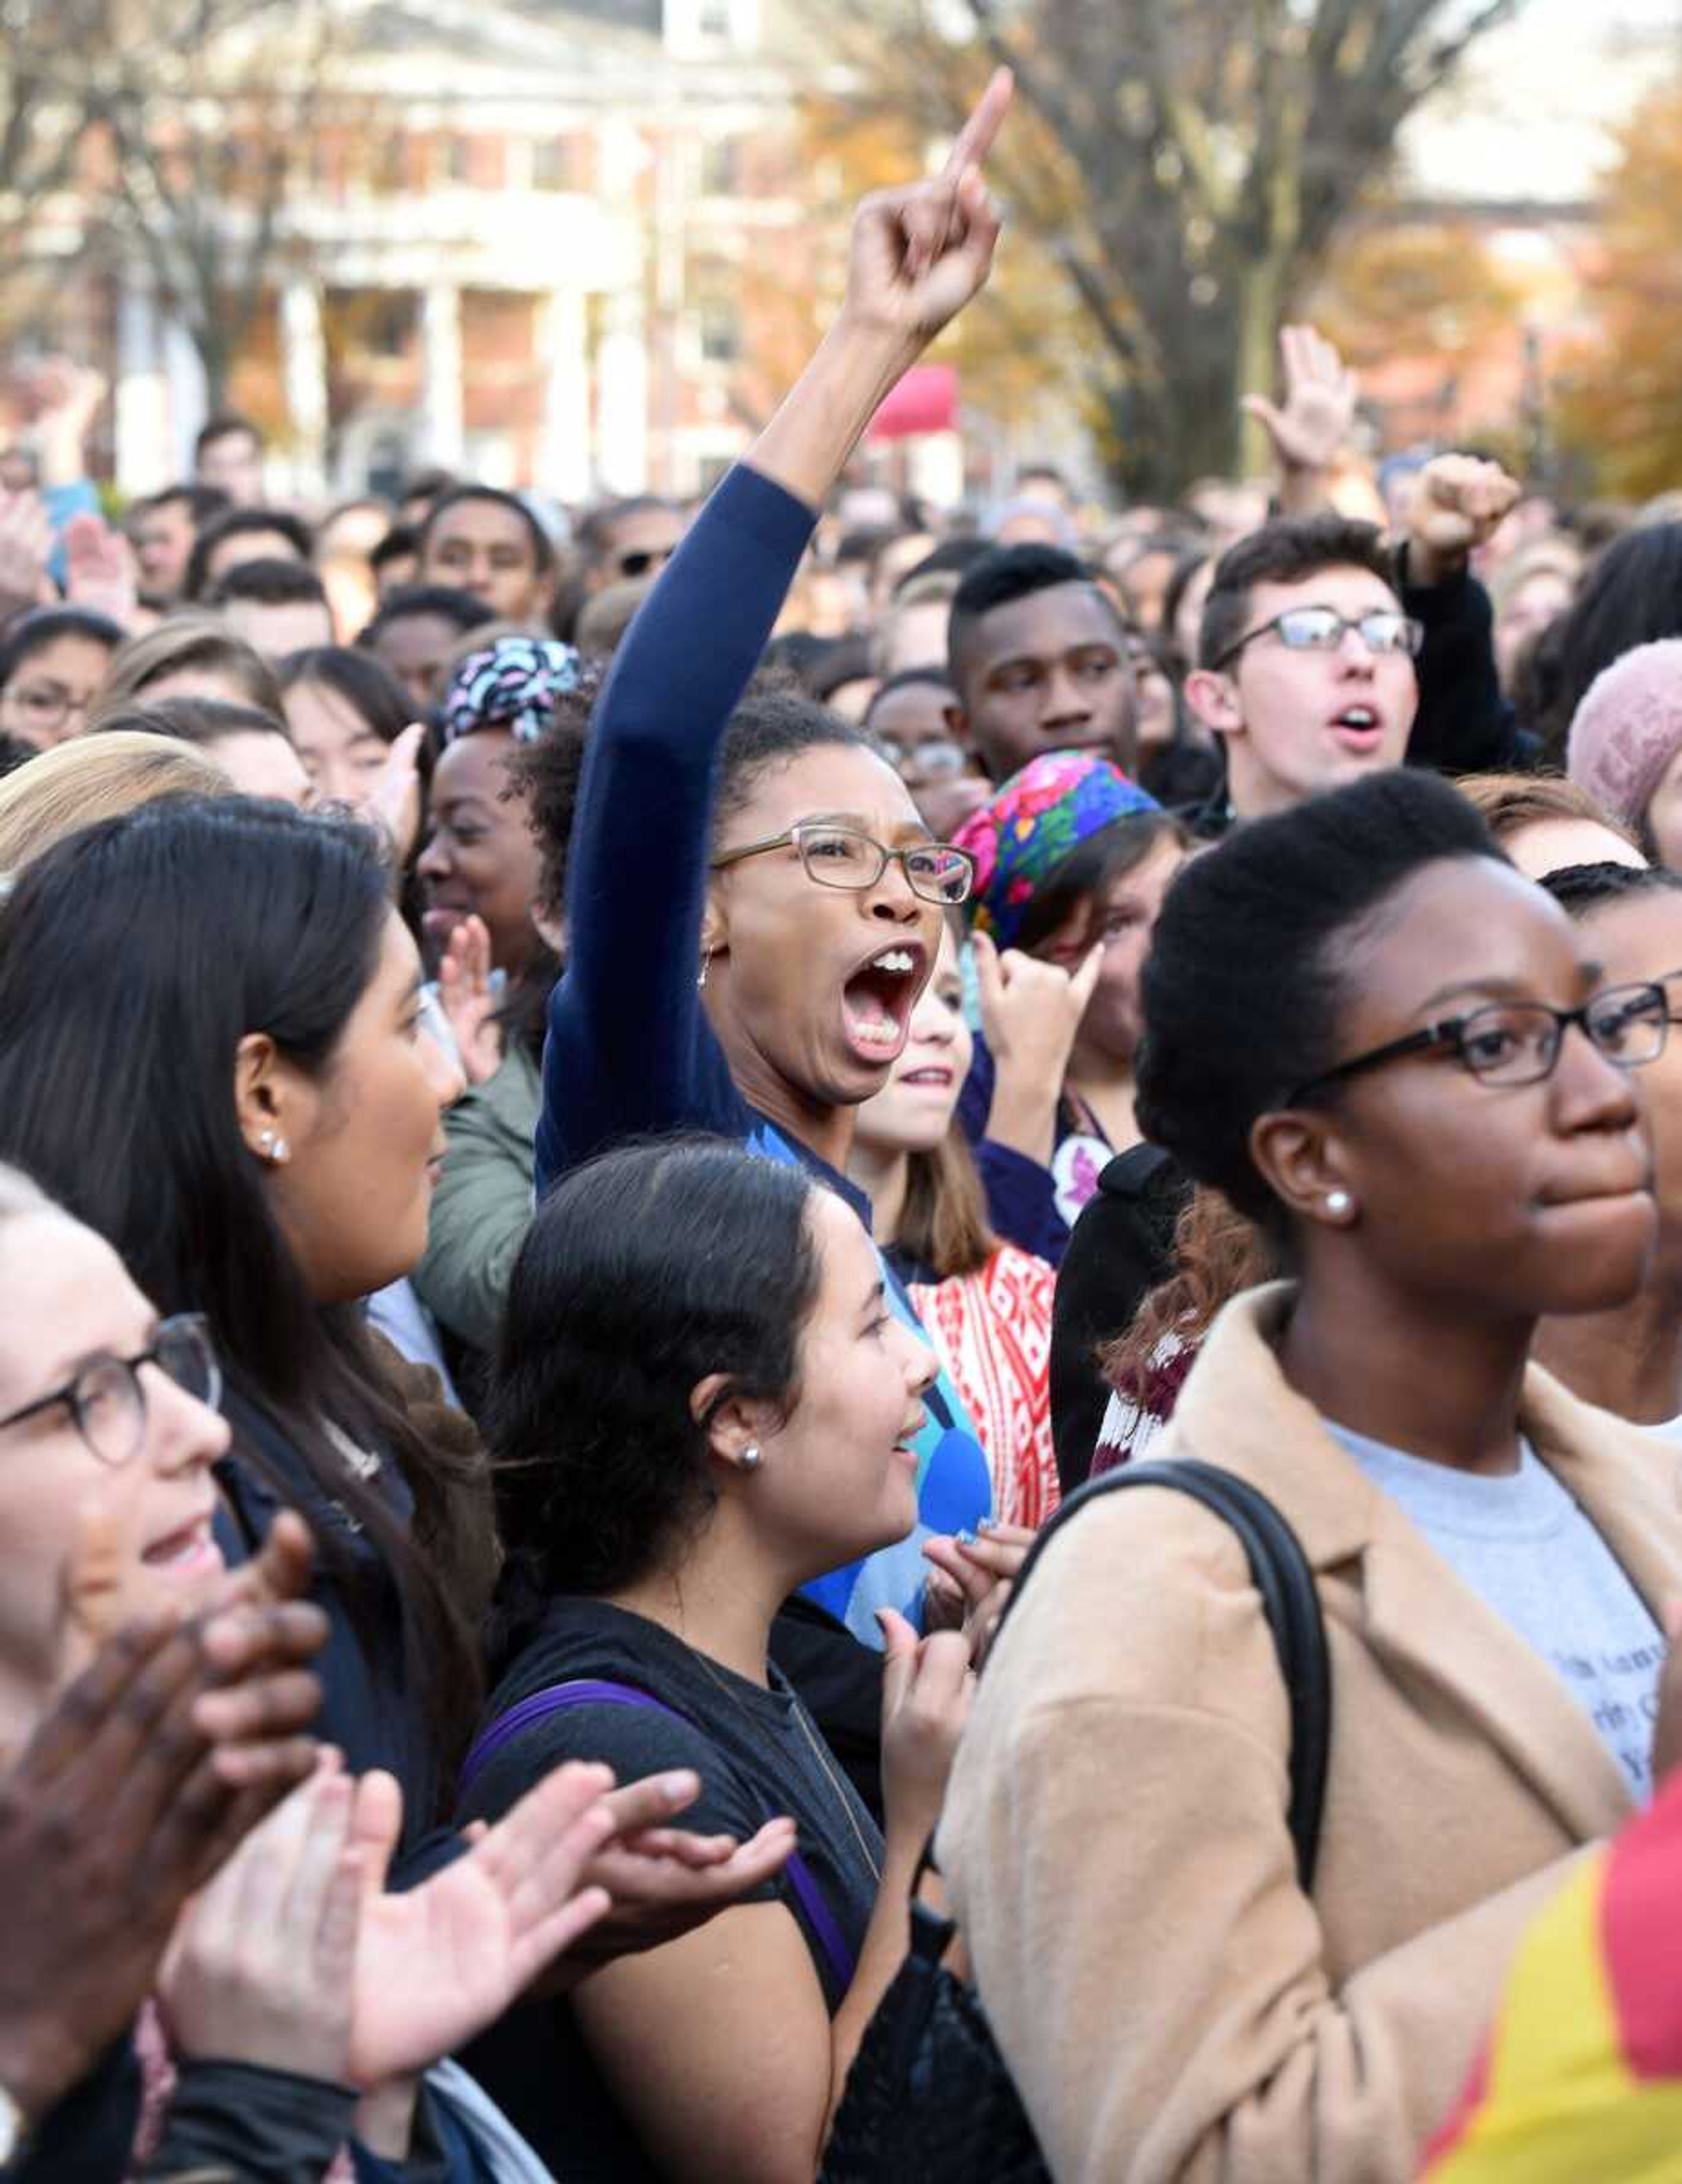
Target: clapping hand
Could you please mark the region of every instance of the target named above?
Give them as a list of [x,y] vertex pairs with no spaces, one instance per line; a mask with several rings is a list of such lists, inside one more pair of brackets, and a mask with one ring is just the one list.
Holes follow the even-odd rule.
[[983,1664],[1019,1573],[1035,1538],[1033,1529],[1018,1526],[994,1524],[979,1536],[936,1537],[925,1542],[922,1552],[932,1566],[928,1586],[929,1611],[926,1618],[931,1627],[960,1629],[968,1646],[972,1664],[978,1669]]

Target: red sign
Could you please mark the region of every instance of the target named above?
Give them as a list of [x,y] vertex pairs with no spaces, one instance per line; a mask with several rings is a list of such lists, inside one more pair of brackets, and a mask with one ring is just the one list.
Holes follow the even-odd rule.
[[866,432],[868,440],[889,441],[918,435],[956,430],[958,418],[959,387],[957,370],[947,365],[924,365],[911,368],[884,399]]

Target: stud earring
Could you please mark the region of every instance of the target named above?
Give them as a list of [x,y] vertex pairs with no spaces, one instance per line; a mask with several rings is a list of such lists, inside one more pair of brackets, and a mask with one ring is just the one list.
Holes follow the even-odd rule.
[[272,1164],[278,1165],[285,1162],[290,1155],[287,1142],[283,1137],[277,1137],[272,1129],[265,1128],[259,1141],[264,1156]]
[[1339,1188],[1328,1193],[1325,1201],[1325,1210],[1329,1216],[1335,1219],[1345,1218],[1354,1209],[1354,1202],[1351,1194]]
[[751,1473],[760,1468],[762,1462],[762,1453],[757,1444],[750,1444],[742,1451],[738,1462],[741,1470]]

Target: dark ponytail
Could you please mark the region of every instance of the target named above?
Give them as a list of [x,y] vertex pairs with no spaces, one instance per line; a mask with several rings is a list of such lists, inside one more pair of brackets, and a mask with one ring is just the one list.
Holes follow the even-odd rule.
[[498,1594],[493,1658],[515,1650],[548,1600],[558,1594],[600,1595],[633,1581],[671,1556],[712,1507],[706,1421],[691,1414],[693,1390],[712,1374],[724,1375],[729,1394],[772,1404],[786,1418],[798,1401],[798,1345],[821,1279],[808,1214],[816,1184],[805,1173],[713,1139],[675,1139],[620,1148],[571,1173],[538,1209],[511,1275],[487,1418],[500,1529],[509,1551]]

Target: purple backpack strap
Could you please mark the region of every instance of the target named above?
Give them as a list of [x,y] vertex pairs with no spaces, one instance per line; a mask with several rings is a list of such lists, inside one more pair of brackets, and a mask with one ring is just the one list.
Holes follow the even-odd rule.
[[[463,1763],[458,1787],[464,1791],[492,1758],[527,1727],[556,1713],[582,1705],[610,1704],[642,1708],[695,1727],[683,1713],[638,1688],[612,1681],[581,1680],[548,1687],[527,1697],[501,1715],[475,1741]],[[850,1986],[856,1971],[856,1962],[810,1869],[797,1848],[784,1870],[842,1994]]]

